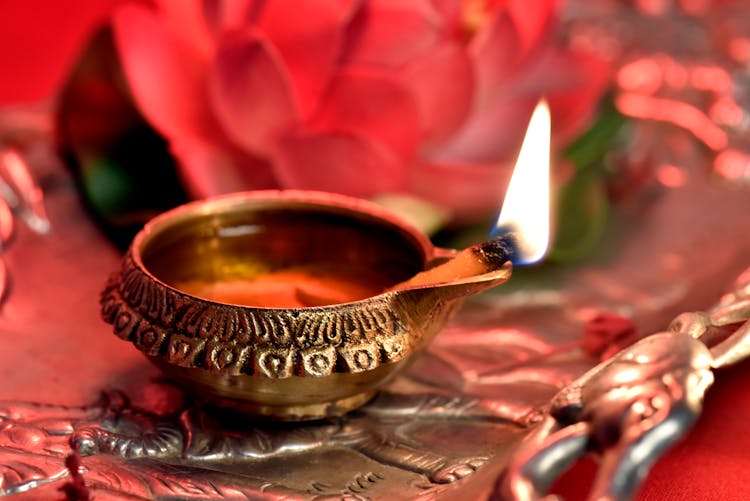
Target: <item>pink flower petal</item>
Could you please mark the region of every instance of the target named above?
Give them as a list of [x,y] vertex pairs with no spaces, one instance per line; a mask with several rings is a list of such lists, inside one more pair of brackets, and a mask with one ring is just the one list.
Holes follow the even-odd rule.
[[512,19],[507,11],[502,10],[495,13],[485,24],[483,28],[473,39],[470,48],[476,70],[477,80],[477,106],[483,106],[488,97],[507,81],[517,69],[519,63],[520,47],[520,40]]
[[221,40],[210,76],[210,97],[220,121],[230,138],[238,144],[257,154],[267,154],[277,136],[298,120],[298,110],[292,94],[288,75],[278,53],[258,31],[250,30],[230,34]]
[[365,3],[362,11],[353,24],[351,43],[347,60],[354,64],[359,64],[394,67],[400,66],[419,54],[429,49],[438,41],[441,28],[441,19],[429,0],[415,0],[406,2],[402,0],[374,0]]
[[499,211],[506,188],[509,181],[513,165],[509,163],[483,164],[455,164],[425,163],[409,166],[409,192],[449,210],[453,221],[457,223],[473,222],[490,216]]
[[512,0],[501,7],[487,13],[487,17],[472,41],[470,49],[475,63],[478,85],[479,106],[516,74],[523,67],[527,60],[534,58],[533,51],[547,41],[555,5],[555,0],[536,0],[531,8],[528,1]]
[[538,50],[532,61],[502,87],[497,88],[485,98],[486,102],[477,108],[459,131],[434,154],[434,158],[445,160],[460,159],[483,162],[512,159],[518,151],[533,107],[543,96],[549,100],[552,115],[553,137],[558,147],[573,139],[587,123],[606,89],[609,81],[609,69],[604,62],[591,56],[574,53],[559,47],[551,45]]
[[508,0],[506,4],[507,9],[514,22],[515,28],[519,36],[520,48],[523,56],[526,55],[542,42],[546,41],[551,33],[558,0]]
[[408,66],[403,73],[403,78],[406,84],[412,91],[417,103],[421,127],[424,135],[424,145],[429,148],[433,144],[443,140],[456,130],[466,117],[472,104],[474,88],[474,76],[471,61],[462,47],[455,43],[445,42]]
[[127,4],[115,13],[113,21],[115,37],[130,88],[141,111],[156,129],[169,138],[190,136],[195,137],[211,137],[215,135],[218,125],[208,103],[205,77],[206,61],[192,48],[184,44],[168,28],[155,12],[141,6]]
[[268,163],[228,144],[190,139],[185,141],[177,140],[171,142],[171,153],[178,159],[181,179],[189,194],[194,198],[202,198],[241,190],[278,188],[278,184]]
[[[549,45],[537,53],[533,60],[504,91],[504,95],[496,97],[496,99],[530,99],[535,101],[544,96],[549,100],[552,115],[553,135],[559,145],[571,139],[585,125],[608,86],[610,79],[610,68],[605,62],[591,55],[573,52],[554,45]],[[481,116],[482,110],[477,111]]]
[[443,26],[446,33],[454,35],[458,37],[463,37],[466,33],[466,26],[465,11],[468,3],[464,0],[432,0],[433,7],[438,14],[442,19]]
[[355,4],[353,0],[344,5],[343,0],[296,0],[292,12],[286,2],[267,2],[259,17],[260,28],[279,51],[289,71],[294,89],[303,115],[307,116],[313,111],[332,75],[336,64],[340,58],[346,29],[351,18]]
[[476,109],[453,137],[430,154],[433,160],[451,162],[460,161],[484,163],[489,162],[508,161],[512,162],[519,149],[533,109],[540,96],[536,94],[529,96],[510,93],[496,95],[493,100]]
[[599,101],[610,86],[611,69],[607,63],[593,56],[556,49],[549,52],[546,58],[541,58],[540,65],[540,70],[545,66],[555,68],[567,68],[558,79],[548,96],[553,122],[553,133],[559,143],[566,143],[572,140],[590,121]]
[[182,0],[178,2],[171,0],[154,0],[161,20],[172,35],[178,37],[182,43],[190,47],[195,51],[205,57],[209,55],[213,47],[213,37],[204,15],[204,0]]
[[315,134],[304,134],[290,135],[281,142],[274,160],[274,168],[283,187],[288,188],[324,190],[357,196],[366,197],[381,193],[399,191],[404,188],[406,172],[404,166],[397,157],[384,146],[364,136],[347,133]]
[[319,131],[338,130],[349,130],[376,138],[403,157],[408,157],[414,154],[420,133],[417,106],[413,95],[393,76],[367,70],[350,68],[337,74],[331,84],[327,96],[313,122],[312,128]]
[[[218,34],[225,30],[237,29],[246,26],[253,21],[264,2],[256,0],[200,0],[203,15],[209,28],[214,34]],[[174,0],[161,0],[164,1],[181,5],[183,1],[178,2],[174,2]]]

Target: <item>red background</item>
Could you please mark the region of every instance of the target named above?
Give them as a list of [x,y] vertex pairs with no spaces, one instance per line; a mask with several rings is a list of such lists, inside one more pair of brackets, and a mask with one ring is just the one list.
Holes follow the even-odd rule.
[[0,104],[32,103],[51,96],[65,77],[66,71],[75,59],[91,31],[97,24],[105,20],[117,0],[0,0]]

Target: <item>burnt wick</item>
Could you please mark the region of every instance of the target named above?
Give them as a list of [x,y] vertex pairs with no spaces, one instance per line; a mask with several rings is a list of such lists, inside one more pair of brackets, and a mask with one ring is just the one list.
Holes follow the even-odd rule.
[[479,259],[485,262],[487,266],[494,267],[498,267],[503,265],[509,261],[515,263],[516,261],[518,245],[517,233],[509,232],[469,248],[476,254]]
[[416,274],[411,278],[390,287],[387,291],[392,291],[415,287],[426,286],[474,277],[495,271],[511,263],[516,255],[516,235],[512,233],[506,233],[489,240],[472,246],[458,252],[447,261],[434,267]]

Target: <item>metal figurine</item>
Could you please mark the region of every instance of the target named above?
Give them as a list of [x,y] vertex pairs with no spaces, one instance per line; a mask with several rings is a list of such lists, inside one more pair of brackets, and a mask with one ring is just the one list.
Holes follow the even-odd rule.
[[632,497],[654,461],[691,427],[700,414],[705,393],[714,380],[712,370],[736,363],[750,356],[750,268],[738,278],[734,291],[725,295],[717,305],[707,312],[684,313],[675,318],[667,332],[654,334],[641,340],[594,368],[565,388],[552,399],[543,419],[522,442],[498,484],[496,499],[528,501],[541,499],[555,480],[577,459],[590,452],[601,454],[601,464],[589,496],[591,500],[627,500]]
[[631,498],[653,462],[694,423],[700,412],[704,393],[713,381],[710,352],[702,343],[684,334],[674,333],[659,333],[641,340],[590,371],[560,392],[552,401],[542,422],[534,428],[517,449],[500,485],[497,499],[533,500],[542,498],[556,478],[578,459],[591,452],[602,454],[601,464],[590,494],[591,500],[625,500]]

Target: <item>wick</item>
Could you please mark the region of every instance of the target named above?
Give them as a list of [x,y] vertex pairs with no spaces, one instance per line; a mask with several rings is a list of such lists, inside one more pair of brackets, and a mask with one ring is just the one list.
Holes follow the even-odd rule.
[[504,232],[498,231],[490,235],[491,239],[475,246],[471,247],[480,258],[489,265],[496,266],[500,266],[509,261],[513,264],[518,264],[519,253],[518,250],[519,246],[518,233],[511,231]]
[[399,283],[386,290],[387,292],[415,287],[423,287],[465,279],[482,275],[491,272],[499,270],[511,262],[513,257],[517,255],[515,251],[515,233],[506,233],[499,236],[457,252],[453,257],[439,265],[418,273],[409,279]]

